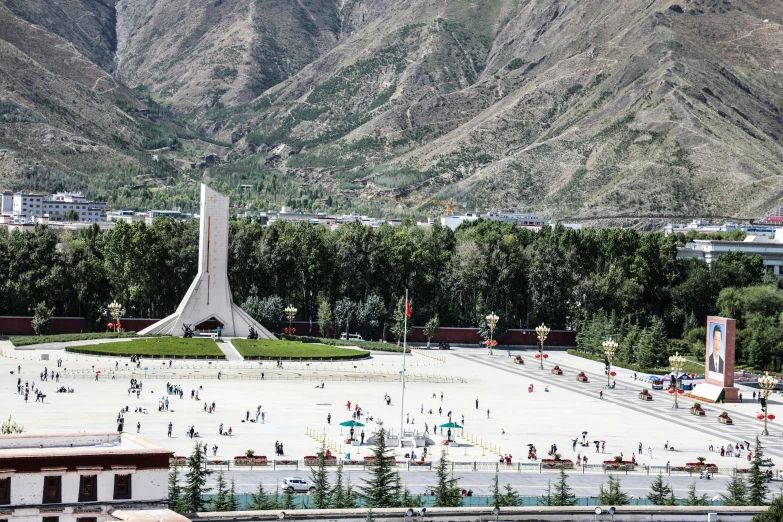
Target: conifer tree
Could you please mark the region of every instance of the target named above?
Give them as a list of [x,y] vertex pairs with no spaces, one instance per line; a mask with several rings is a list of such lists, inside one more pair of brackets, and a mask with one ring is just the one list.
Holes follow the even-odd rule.
[[327,509],[330,504],[330,498],[331,487],[328,478],[328,472],[326,468],[325,443],[323,443],[317,455],[317,463],[316,467],[311,467],[311,479],[314,489],[311,496],[316,509]]
[[736,474],[728,484],[727,487],[727,494],[721,495],[725,505],[732,506],[744,506],[748,505],[748,489],[742,478],[739,474]]
[[548,482],[546,495],[538,498],[537,503],[541,506],[551,506],[555,505],[554,502],[554,498],[552,494],[551,481],[550,479]]
[[612,505],[616,506],[628,504],[628,496],[621,488],[620,480],[609,474],[608,485],[605,490],[603,483],[599,486],[598,502],[601,504]]
[[709,501],[706,494],[698,495],[695,482],[693,482],[689,488],[688,492],[688,496],[684,500],[685,505],[690,506],[705,506],[709,505]]
[[766,504],[769,491],[767,484],[767,479],[761,466],[762,460],[762,448],[759,438],[757,434],[755,444],[754,456],[751,462],[747,491],[747,500],[749,505],[754,506],[762,506]]
[[436,475],[437,483],[434,488],[435,498],[435,507],[458,507],[462,505],[461,491],[458,485],[458,480],[449,473],[449,463],[445,456],[445,452],[442,452],[436,470]]
[[370,479],[363,479],[364,485],[359,491],[368,508],[380,508],[395,507],[398,498],[395,494],[394,490],[395,480],[395,473],[392,468],[392,463],[387,455],[388,449],[386,445],[386,433],[383,428],[376,432],[372,453],[374,457],[374,464],[369,468]]
[[502,497],[503,501],[503,506],[507,506],[511,507],[515,506],[519,506],[521,502],[519,495],[512,487],[510,483],[508,483],[504,486],[505,492]]
[[560,475],[558,481],[555,485],[554,492],[552,496],[552,501],[554,506],[572,506],[577,504],[577,499],[573,497],[571,490],[567,482],[567,475],[563,467],[560,470]]
[[295,495],[292,488],[287,488],[284,492],[283,499],[281,503],[281,508],[286,510],[290,510],[294,509]]
[[783,487],[776,498],[772,501],[767,511],[755,515],[751,522],[780,522],[783,518]]
[[186,475],[186,485],[182,492],[180,510],[184,513],[192,513],[204,511],[206,503],[203,499],[202,495],[212,490],[206,486],[207,477],[212,473],[206,469],[202,452],[197,441],[194,445],[193,453],[187,458],[188,467],[188,471]]
[[179,467],[176,461],[169,474],[168,483],[168,496],[170,509],[176,512],[180,512],[181,496],[181,487],[179,484]]
[[210,511],[228,511],[229,509],[228,499],[229,491],[224,478],[224,474],[222,471],[218,473],[216,483],[216,496],[212,501],[210,507]]
[[256,493],[251,493],[251,499],[247,506],[247,510],[268,510],[277,508],[277,501],[269,499],[264,490],[263,483],[259,482],[258,488]]
[[669,501],[669,497],[673,494],[673,490],[669,484],[664,482],[662,474],[660,472],[650,486],[650,493],[648,493],[647,498],[653,505],[666,505]]
[[236,494],[235,480],[232,478],[230,487],[227,498],[227,511],[239,511],[239,501]]

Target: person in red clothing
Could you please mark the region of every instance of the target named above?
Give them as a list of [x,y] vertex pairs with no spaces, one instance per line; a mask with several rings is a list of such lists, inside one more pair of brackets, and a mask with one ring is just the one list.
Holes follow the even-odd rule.
[[349,410],[350,412],[351,407],[351,403],[352,402],[348,401],[346,407],[347,405],[347,410]]

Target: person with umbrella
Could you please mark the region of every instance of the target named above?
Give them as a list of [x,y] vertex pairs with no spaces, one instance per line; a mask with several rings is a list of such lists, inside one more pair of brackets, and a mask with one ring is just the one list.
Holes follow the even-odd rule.
[[600,445],[600,440],[596,440],[594,441],[593,441],[596,446],[596,453],[599,453]]

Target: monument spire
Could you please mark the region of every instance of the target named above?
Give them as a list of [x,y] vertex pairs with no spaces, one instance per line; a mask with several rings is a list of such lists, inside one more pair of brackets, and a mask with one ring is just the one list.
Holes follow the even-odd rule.
[[174,313],[139,332],[140,335],[159,334],[182,335],[183,331],[182,326],[188,324],[195,330],[197,325],[207,320],[215,320],[223,325],[222,335],[233,337],[244,337],[248,335],[251,325],[261,338],[275,338],[272,334],[233,302],[227,274],[229,217],[229,198],[202,184],[201,189],[199,251],[198,273],[189,288],[185,296]]

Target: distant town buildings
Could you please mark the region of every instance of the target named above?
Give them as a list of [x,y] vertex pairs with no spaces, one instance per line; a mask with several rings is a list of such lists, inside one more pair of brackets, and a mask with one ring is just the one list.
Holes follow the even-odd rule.
[[702,259],[709,264],[723,254],[733,251],[739,251],[749,255],[759,255],[762,259],[766,272],[774,274],[779,278],[783,278],[783,272],[781,268],[783,264],[783,228],[778,228],[773,236],[748,234],[743,241],[713,240],[696,240],[686,243],[686,247],[678,248],[677,257],[681,259],[695,258]]
[[65,214],[72,210],[78,217],[78,221],[91,223],[101,221],[106,211],[106,202],[90,202],[82,193],[57,193],[51,196],[45,196],[37,194],[3,192],[0,196],[1,207],[0,212],[6,223],[19,224],[42,222],[65,221]]
[[704,220],[695,220],[688,224],[667,224],[664,229],[665,235],[678,234],[686,234],[691,231],[705,234],[709,234],[717,232],[729,232],[740,231],[745,232],[751,235],[773,237],[775,236],[776,228],[772,226],[764,225],[740,225],[728,222],[721,225],[708,225]]

